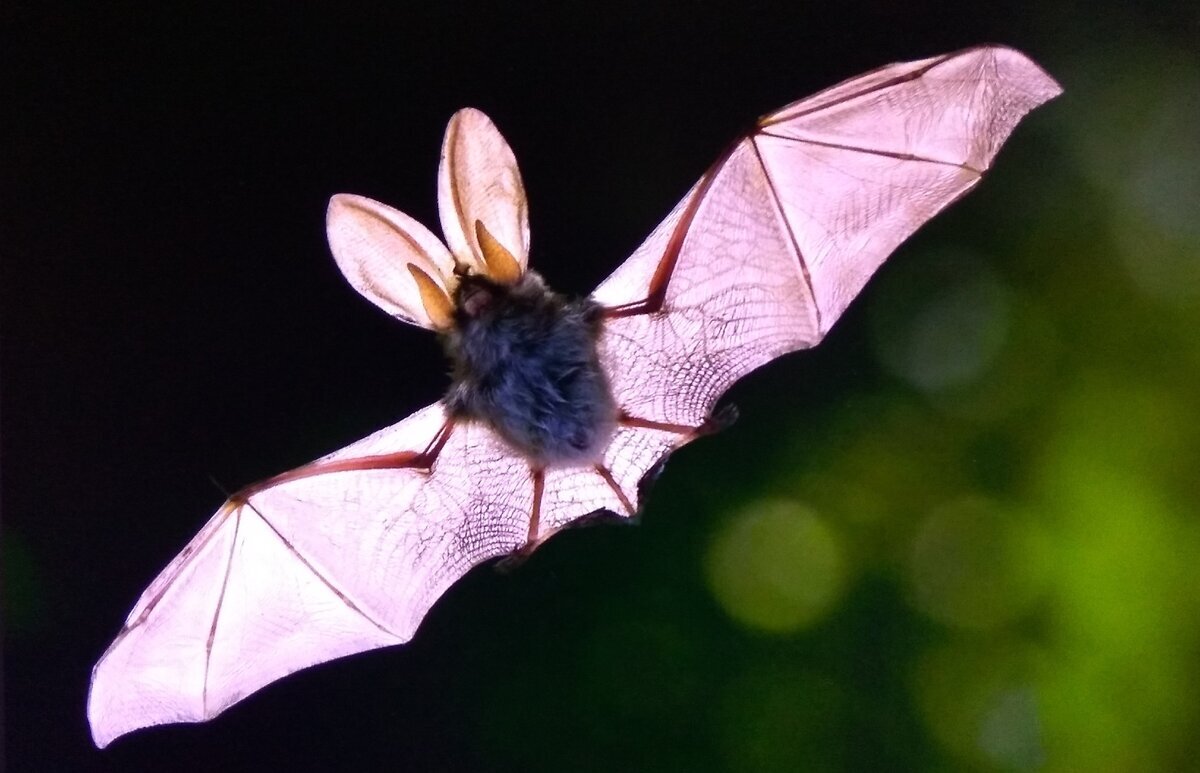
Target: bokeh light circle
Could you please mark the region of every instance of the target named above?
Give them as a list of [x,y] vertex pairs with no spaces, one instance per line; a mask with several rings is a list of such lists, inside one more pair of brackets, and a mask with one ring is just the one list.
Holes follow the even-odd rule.
[[1001,278],[976,256],[950,253],[931,253],[896,272],[899,276],[884,286],[883,296],[873,308],[873,338],[878,359],[889,371],[922,392],[934,393],[974,383],[985,374],[1003,347],[1009,333],[1010,315],[1008,291]]
[[823,616],[839,596],[843,583],[843,556],[837,536],[812,510],[793,500],[759,500],[732,515],[710,542],[706,563],[707,582],[717,601],[730,617],[749,628],[778,633],[791,632],[811,625]]
[[962,760],[996,770],[1038,770],[1046,761],[1043,709],[1038,695],[1037,678],[1043,658],[1036,650],[1016,640],[995,639],[972,643],[967,640],[955,641],[924,653],[914,670],[913,685],[916,701],[929,728],[942,745]]
[[951,626],[976,629],[995,628],[1013,619],[1028,608],[1042,584],[1039,579],[1042,573],[1036,541],[1021,520],[983,497],[965,497],[946,504],[929,514],[919,528],[913,542],[909,568],[911,600],[918,609],[933,619]]

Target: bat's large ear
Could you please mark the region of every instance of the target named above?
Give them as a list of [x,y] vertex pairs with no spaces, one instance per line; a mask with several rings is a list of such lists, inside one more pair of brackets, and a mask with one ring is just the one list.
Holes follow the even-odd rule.
[[452,324],[453,305],[452,300],[454,259],[446,247],[432,232],[410,217],[392,208],[368,198],[347,194],[338,194],[331,198],[327,212],[327,235],[331,250],[340,269],[349,282],[359,293],[391,315],[425,328],[444,330]]
[[464,108],[453,115],[446,129],[440,163],[438,187],[439,214],[447,244],[459,263],[502,284],[511,284],[519,278],[527,266],[529,241],[528,213],[525,192],[514,154],[491,120],[484,113],[472,108]]

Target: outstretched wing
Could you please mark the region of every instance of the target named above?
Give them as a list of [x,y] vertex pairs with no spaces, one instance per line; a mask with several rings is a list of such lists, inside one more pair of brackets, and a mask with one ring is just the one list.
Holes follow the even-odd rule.
[[[785,353],[817,344],[891,251],[920,226],[975,185],[1022,116],[1060,92],[1059,86],[1023,53],[989,45],[916,62],[891,65],[847,81],[761,118],[752,133],[733,144],[627,261],[599,286],[592,297],[608,309],[601,353],[622,411],[647,423],[701,427],[726,389],[748,372]],[[641,469],[692,437],[625,426],[617,441],[648,460]]]
[[[408,641],[434,601],[473,565],[526,544],[531,487],[522,474],[514,474],[512,453],[486,427],[458,422],[447,434],[445,410],[437,403],[309,466],[228,501],[142,595],[119,635],[94,668],[87,709],[94,739],[101,748],[125,732],[154,724],[205,721],[270,682],[299,669],[353,653]],[[421,457],[444,435],[444,443],[429,459]]]
[[[530,465],[483,424],[450,419],[440,402],[309,465],[253,486],[224,504],[198,534],[143,593],[117,637],[93,669],[87,709],[94,741],[100,747],[133,730],[160,724],[205,721],[273,681],[298,670],[355,653],[409,641],[432,604],[474,565],[525,547],[566,522],[600,509],[623,511],[621,500],[592,469],[545,470],[544,485],[535,486]],[[537,501],[556,515],[531,532]]]

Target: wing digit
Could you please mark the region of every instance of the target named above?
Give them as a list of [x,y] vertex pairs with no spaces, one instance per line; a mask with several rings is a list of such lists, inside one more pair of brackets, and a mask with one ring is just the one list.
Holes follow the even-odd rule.
[[1025,114],[1061,91],[1058,85],[1025,56],[1009,48],[981,47],[916,63],[887,66],[866,77],[869,88],[860,88],[860,77],[762,118],[753,139],[803,263],[811,277],[820,323],[820,333],[823,337],[889,253],[920,226],[973,187],[990,166],[1001,145]]

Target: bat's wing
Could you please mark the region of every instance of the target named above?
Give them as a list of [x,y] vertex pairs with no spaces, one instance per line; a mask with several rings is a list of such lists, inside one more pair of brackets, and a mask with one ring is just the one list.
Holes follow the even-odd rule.
[[[121,631],[94,669],[87,708],[94,739],[101,748],[125,732],[150,725],[206,720],[270,682],[299,669],[354,653],[408,641],[433,602],[474,565],[526,545],[534,490],[523,463],[486,427],[462,421],[448,422],[444,408],[437,403],[326,458],[250,489],[228,501],[142,595]],[[579,508],[614,506],[599,480],[582,487],[555,478],[558,499],[575,497]]]
[[408,641],[431,606],[457,580],[478,563],[534,545],[561,525],[598,510],[630,511],[622,495],[591,468],[534,470],[483,424],[449,419],[440,402],[307,466],[259,484],[228,501],[140,597],[123,628],[93,670],[87,709],[94,740],[100,747],[133,730],[157,724],[206,721],[267,684],[300,669],[359,652]]
[[[973,187],[1022,116],[1061,91],[1055,82],[1022,53],[1004,47],[981,47],[921,61],[887,66],[838,85],[761,118],[752,132],[731,146],[635,253],[599,286],[592,297],[608,309],[601,352],[620,408],[643,425],[703,426],[720,395],[746,373],[782,354],[817,344],[890,252],[928,219]],[[636,452],[641,460],[628,471],[627,483],[692,434],[651,430],[625,423],[609,456],[623,459]]]

